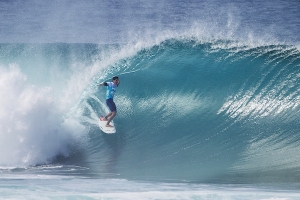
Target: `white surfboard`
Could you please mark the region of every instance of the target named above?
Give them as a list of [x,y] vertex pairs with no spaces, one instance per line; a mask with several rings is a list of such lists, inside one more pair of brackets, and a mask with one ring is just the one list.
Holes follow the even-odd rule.
[[99,126],[101,130],[105,133],[110,134],[116,133],[116,131],[113,121],[110,122],[110,125],[114,126],[112,127],[106,127],[106,125],[107,121],[101,121],[99,117]]

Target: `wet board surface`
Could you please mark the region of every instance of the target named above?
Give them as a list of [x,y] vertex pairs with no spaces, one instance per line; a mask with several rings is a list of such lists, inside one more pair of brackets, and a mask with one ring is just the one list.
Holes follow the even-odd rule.
[[117,132],[116,131],[113,121],[110,122],[110,125],[114,126],[112,127],[106,127],[106,125],[107,121],[101,121],[99,117],[99,126],[101,130],[105,133],[109,134],[113,134]]

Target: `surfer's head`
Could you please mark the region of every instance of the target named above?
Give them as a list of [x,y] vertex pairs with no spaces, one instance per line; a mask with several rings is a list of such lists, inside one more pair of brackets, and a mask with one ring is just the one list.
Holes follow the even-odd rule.
[[119,85],[120,82],[118,76],[114,76],[112,79],[113,82],[117,85]]

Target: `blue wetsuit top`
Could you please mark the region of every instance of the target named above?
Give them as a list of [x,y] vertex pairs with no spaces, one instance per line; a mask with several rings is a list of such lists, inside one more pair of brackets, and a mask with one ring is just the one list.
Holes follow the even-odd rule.
[[106,99],[113,99],[114,95],[114,94],[116,91],[116,89],[118,86],[112,82],[105,82],[104,85],[107,86],[106,97]]

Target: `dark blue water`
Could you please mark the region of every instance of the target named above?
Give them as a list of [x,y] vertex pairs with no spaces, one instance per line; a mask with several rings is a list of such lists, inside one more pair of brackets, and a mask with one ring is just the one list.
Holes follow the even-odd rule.
[[[233,1],[193,2],[113,2],[41,2],[1,1],[0,6],[0,32],[1,36],[0,53],[0,151],[0,188],[5,192],[0,198],[38,198],[30,191],[35,190],[45,198],[68,198],[76,190],[75,196],[84,198],[122,198],[110,193],[118,191],[128,199],[133,195],[146,199],[157,197],[163,199],[202,198],[212,195],[217,199],[251,199],[247,191],[256,191],[260,198],[278,197],[296,199],[299,195],[292,189],[299,188],[299,163],[298,159],[299,143],[299,76],[300,72],[299,31],[299,6],[297,1],[265,1],[237,2]],[[103,134],[98,127],[98,118],[107,112],[104,87],[97,87],[98,83],[109,80],[116,75],[120,77],[121,83],[114,98],[119,112],[114,121],[118,133],[111,135]],[[162,191],[167,195],[159,196]]]
[[252,0],[254,1],[232,1],[228,0],[222,1],[217,0],[209,1],[172,1],[168,0],[160,1],[98,1],[59,1],[57,0],[45,3],[36,0],[32,0],[25,3],[20,0],[13,1],[1,1],[0,10],[1,21],[0,25],[1,43],[14,42],[47,43],[51,42],[94,43],[116,43],[141,40],[150,40],[157,37],[159,38],[169,34],[177,34],[184,35],[189,34],[212,38],[218,38],[237,39],[241,40],[249,39],[256,43],[260,39],[265,42],[275,40],[282,42],[288,42],[292,44],[299,43],[300,38],[299,33],[300,26],[299,1],[295,0],[285,1],[280,0],[270,1]]

